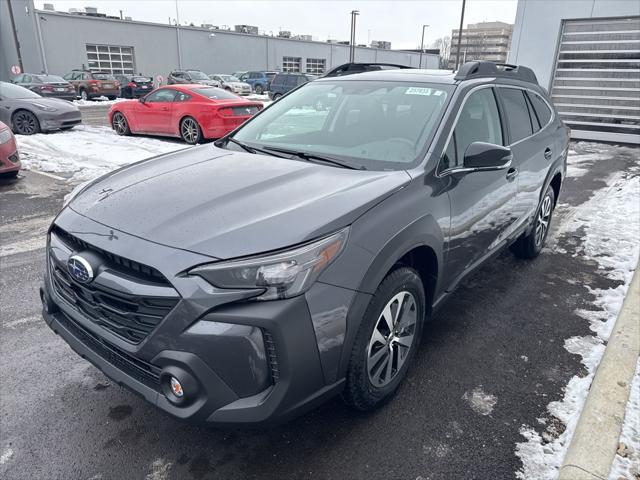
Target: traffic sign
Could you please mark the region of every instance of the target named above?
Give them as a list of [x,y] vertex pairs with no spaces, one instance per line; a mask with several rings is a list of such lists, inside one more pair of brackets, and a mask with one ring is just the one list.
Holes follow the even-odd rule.
[[21,69],[20,66],[16,65],[13,65],[11,68],[11,73],[14,75],[18,75],[21,73]]

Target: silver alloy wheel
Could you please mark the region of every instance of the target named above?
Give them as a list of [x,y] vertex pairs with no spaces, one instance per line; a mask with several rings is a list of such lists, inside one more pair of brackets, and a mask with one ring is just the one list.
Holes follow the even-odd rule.
[[549,226],[552,208],[552,200],[550,196],[546,195],[539,210],[536,224],[535,237],[535,245],[539,247],[544,240]]
[[181,128],[181,133],[182,137],[187,143],[191,144],[195,144],[199,137],[199,127],[196,121],[190,118],[187,118],[182,121]]
[[38,129],[37,126],[37,119],[31,112],[21,111],[16,114],[13,120],[14,125],[17,133],[27,135],[31,135],[36,133]]
[[116,113],[113,118],[113,125],[114,129],[119,135],[123,135],[126,133],[127,129],[127,122],[124,116],[120,113]]
[[377,387],[383,387],[390,383],[400,370],[406,359],[413,344],[417,318],[417,305],[414,295],[407,291],[402,291],[394,296],[385,306],[376,323],[367,350],[367,371],[370,382]]

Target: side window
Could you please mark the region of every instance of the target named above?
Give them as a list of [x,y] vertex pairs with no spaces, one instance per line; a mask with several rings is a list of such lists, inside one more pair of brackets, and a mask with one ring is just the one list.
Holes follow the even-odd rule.
[[250,72],[249,77],[251,79],[260,79],[261,77],[261,75],[257,72]]
[[523,91],[525,98],[533,130],[533,133],[537,133],[540,129],[540,123],[529,98],[526,92]]
[[146,99],[146,101],[151,103],[164,102],[172,102],[177,92],[172,89],[159,89],[149,95]]
[[513,143],[529,136],[533,133],[532,125],[523,90],[512,88],[500,88],[499,91],[504,103],[504,105],[511,135],[511,142]]
[[303,75],[299,75],[297,79],[297,85],[301,85],[306,83],[308,82],[307,78]]
[[527,96],[528,96],[540,123],[542,129],[551,121],[552,113],[547,104],[540,95],[529,92],[527,92]]
[[72,73],[68,73],[63,76],[63,79],[68,80],[70,80],[72,77]]
[[246,81],[249,77],[247,73],[246,73],[242,75],[241,74],[240,80],[242,81]]
[[443,155],[441,169],[445,169],[462,166],[465,152],[471,143],[479,141],[503,146],[503,139],[501,123],[493,88],[483,88],[469,95],[461,110],[454,131]]
[[284,81],[285,86],[291,86],[291,87],[295,86],[297,82],[296,77],[296,75],[287,75],[285,78],[285,83]]
[[187,101],[191,99],[191,96],[185,93],[181,92],[177,92],[173,101],[176,102],[183,102]]

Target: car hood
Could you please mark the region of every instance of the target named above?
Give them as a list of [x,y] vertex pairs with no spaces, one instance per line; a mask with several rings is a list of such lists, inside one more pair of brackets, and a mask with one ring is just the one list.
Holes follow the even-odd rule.
[[68,101],[60,99],[40,97],[42,98],[26,99],[18,99],[12,101],[16,107],[24,106],[38,111],[37,104],[57,109],[60,112],[79,111],[78,107],[74,104]]
[[198,80],[193,83],[210,86],[217,86],[221,84],[217,81],[213,80]]
[[206,145],[149,159],[113,172],[92,183],[68,205],[76,212],[109,227],[161,244],[224,259],[244,256],[278,249],[306,241],[328,233],[350,224],[371,207],[406,184],[411,179],[405,171],[381,172],[352,170],[263,155],[233,152]]

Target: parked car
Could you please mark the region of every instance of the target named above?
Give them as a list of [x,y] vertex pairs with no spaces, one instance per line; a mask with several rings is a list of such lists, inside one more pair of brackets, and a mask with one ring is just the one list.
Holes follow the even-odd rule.
[[240,81],[248,83],[252,86],[254,92],[260,95],[269,90],[270,84],[272,80],[278,72],[268,71],[248,71],[243,74],[239,77]]
[[21,166],[15,138],[10,128],[4,123],[0,121],[0,177],[4,177],[4,178],[17,176]]
[[61,77],[55,75],[41,74],[36,74],[24,73],[13,78],[11,82],[33,91],[45,97],[59,98],[70,101],[76,99],[76,92],[74,86]]
[[111,100],[120,96],[120,85],[113,75],[107,72],[80,70],[74,70],[63,76],[63,78],[71,83],[74,87],[78,96],[83,100],[89,100],[104,96]]
[[213,80],[217,81],[220,85],[220,87],[235,94],[244,96],[252,94],[252,86],[245,82],[241,82],[238,78],[231,75],[223,74],[210,74],[209,77]]
[[55,98],[44,98],[37,93],[23,87],[6,82],[0,82],[0,120],[11,127],[15,134],[27,135],[54,130],[68,130],[81,122],[81,114],[77,106],[70,102]]
[[248,72],[246,71],[239,71],[235,72],[231,75],[239,79],[244,74]]
[[211,79],[204,73],[198,70],[175,70],[171,72],[167,78],[167,82],[169,85],[180,84],[198,84],[217,87],[220,87],[220,83]]
[[[466,276],[508,245],[517,256],[530,259],[541,253],[566,171],[569,132],[531,70],[522,66],[499,66],[490,62],[468,62],[456,73],[392,70],[318,79],[298,88],[212,145],[178,151],[125,167],[78,190],[50,227],[42,298],[45,321],[84,358],[161,409],[181,419],[223,425],[282,422],[340,393],[350,406],[367,411],[386,403],[404,380],[419,347],[423,327]],[[313,108],[319,95],[336,95],[328,111]]]
[[287,93],[294,88],[304,84],[317,78],[315,75],[298,73],[278,73],[272,80],[268,95],[271,100],[278,100],[283,95]]
[[135,133],[162,135],[180,137],[189,144],[196,144],[205,139],[221,138],[263,108],[263,103],[248,101],[222,89],[203,85],[173,85],[161,87],[137,101],[122,101],[113,105],[109,113],[109,121],[115,131],[120,135]]
[[124,98],[138,98],[147,94],[153,90],[153,80],[149,77],[138,75],[116,75],[115,77],[121,85],[121,96]]

